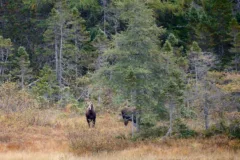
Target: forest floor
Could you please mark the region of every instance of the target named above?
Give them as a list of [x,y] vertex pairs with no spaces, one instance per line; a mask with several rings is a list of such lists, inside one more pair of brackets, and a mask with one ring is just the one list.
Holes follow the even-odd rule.
[[125,127],[118,117],[118,115],[108,114],[103,114],[98,116],[96,126],[95,128],[88,128],[85,118],[86,117],[68,113],[61,111],[48,110],[46,111],[29,111],[25,113],[17,114],[0,114],[0,160],[216,160],[237,160],[240,156],[240,140],[231,140],[224,136],[216,136],[209,138],[175,139],[159,139],[140,141],[133,141],[129,139],[131,131],[131,125]]

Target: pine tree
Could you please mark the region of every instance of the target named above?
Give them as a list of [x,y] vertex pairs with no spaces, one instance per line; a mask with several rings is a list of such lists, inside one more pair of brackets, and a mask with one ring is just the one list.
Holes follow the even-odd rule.
[[204,0],[203,3],[203,8],[206,13],[206,18],[201,22],[203,26],[206,30],[202,31],[204,32],[208,31],[210,35],[211,39],[210,46],[219,57],[222,61],[222,67],[227,63],[228,63],[231,58],[231,54],[229,54],[229,49],[231,42],[230,29],[230,22],[232,18],[232,5],[231,1],[227,0]]
[[45,65],[42,70],[40,70],[39,76],[35,84],[32,88],[34,94],[35,93],[38,97],[39,95],[39,99],[44,100],[44,102],[48,102],[49,101],[53,103],[54,102],[56,97],[58,94],[59,90],[59,86],[57,84],[56,78],[53,71],[49,66]]
[[189,69],[192,69],[195,74],[195,81],[196,83],[195,82],[196,91],[197,93],[198,83],[199,74],[200,70],[199,67],[201,67],[201,63],[202,55],[201,49],[198,44],[198,43],[194,41],[192,44],[192,45],[190,49],[189,59],[190,65],[191,68]]
[[10,62],[10,58],[12,51],[12,45],[13,45],[10,39],[4,39],[1,35],[0,38],[0,73],[1,79],[0,77],[1,82],[3,82],[9,78],[9,72],[11,67]]
[[[64,69],[63,63],[64,63],[63,59],[64,53],[64,48],[68,45],[67,41],[68,33],[66,26],[68,19],[69,16],[70,18],[68,7],[66,3],[68,3],[65,1],[59,1],[61,2],[56,2],[55,6],[52,10],[50,16],[47,21],[48,21],[48,29],[44,32],[45,41],[47,44],[47,48],[51,58],[54,54],[55,71],[58,84],[60,88],[59,99],[61,99],[61,90],[63,87],[64,79],[63,75]],[[51,67],[52,66],[54,64],[50,63]],[[73,48],[70,49],[73,50]]]
[[28,53],[27,53],[25,48],[23,47],[19,47],[18,50],[17,55],[14,60],[15,66],[14,65],[14,70],[11,72],[13,76],[13,77],[17,78],[20,82],[20,85],[22,89],[23,89],[25,85],[27,80],[31,78],[31,71],[32,71],[30,67],[30,62]]
[[231,47],[229,51],[234,54],[233,61],[234,67],[237,72],[239,70],[240,54],[240,26],[237,21],[236,19],[232,19],[230,26],[231,24],[231,34],[233,38],[233,40],[232,47],[233,45],[232,49]]
[[77,89],[76,84],[76,80],[86,74],[86,68],[90,71],[94,63],[93,59],[90,57],[93,57],[92,51],[93,47],[90,40],[90,35],[85,26],[85,21],[81,16],[76,7],[75,7],[70,10],[71,11],[67,20],[66,25],[66,35],[63,51],[63,77],[65,81],[66,85],[71,86],[75,93]]
[[[107,65],[98,71],[98,82],[100,77],[103,81],[103,83],[109,86],[113,89],[126,100],[128,100],[131,104],[140,108],[148,110],[145,115],[145,119],[150,112],[153,115],[154,110],[159,107],[160,101],[164,101],[164,92],[173,95],[179,91],[179,84],[181,77],[174,62],[168,62],[171,67],[168,73],[165,67],[166,63],[165,55],[160,51],[158,38],[164,31],[163,29],[156,26],[154,17],[152,15],[153,13],[151,9],[147,8],[146,4],[141,0],[125,0],[117,4],[120,9],[121,7],[121,19],[126,22],[128,27],[126,30],[115,36],[112,44],[112,48],[106,51],[104,55],[107,60]],[[169,81],[170,76],[172,84],[176,85],[175,89],[176,89],[175,93],[166,88],[172,87]],[[150,117],[154,119],[154,115]]]

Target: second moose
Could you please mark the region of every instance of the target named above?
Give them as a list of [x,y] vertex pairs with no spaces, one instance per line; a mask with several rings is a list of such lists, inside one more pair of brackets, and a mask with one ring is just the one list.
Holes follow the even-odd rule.
[[85,116],[86,114],[86,118],[89,128],[91,127],[90,122],[94,123],[93,124],[92,127],[96,126],[95,125],[96,119],[96,113],[94,109],[93,104],[92,102],[87,102],[88,107],[87,108]]

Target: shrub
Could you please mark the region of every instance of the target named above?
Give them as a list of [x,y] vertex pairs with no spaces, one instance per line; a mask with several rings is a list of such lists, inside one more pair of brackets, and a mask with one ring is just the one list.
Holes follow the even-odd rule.
[[197,135],[197,132],[188,128],[186,124],[183,123],[181,119],[176,119],[174,123],[174,130],[173,135],[177,136],[179,138],[188,138],[193,137]]
[[216,125],[212,125],[209,129],[204,131],[204,133],[203,133],[205,137],[210,137],[215,135],[224,134],[228,134],[228,127],[225,121],[221,120],[220,122],[215,124]]
[[230,122],[229,127],[229,136],[232,138],[240,138],[240,112],[229,112],[231,113],[227,113],[227,117]]
[[110,151],[120,150],[126,148],[127,145],[128,147],[128,140],[124,138],[120,138],[116,136],[111,135],[111,133],[110,132],[106,132],[103,130],[92,129],[86,128],[78,128],[80,129],[71,130],[68,135],[68,137],[70,144],[71,149],[76,153],[80,154],[82,153],[91,152]]
[[229,133],[230,137],[235,138],[240,138],[240,121],[234,121],[234,122],[230,124],[229,129]]
[[5,112],[7,113],[16,112],[21,112],[28,109],[33,108],[37,108],[39,107],[36,99],[30,94],[25,90],[19,90],[16,84],[7,82],[7,83],[2,84],[0,87],[0,109]]
[[160,126],[158,127],[149,127],[141,128],[141,131],[134,136],[132,140],[135,140],[142,139],[140,140],[149,139],[157,138],[163,136],[167,133],[168,129],[168,127],[164,126]]

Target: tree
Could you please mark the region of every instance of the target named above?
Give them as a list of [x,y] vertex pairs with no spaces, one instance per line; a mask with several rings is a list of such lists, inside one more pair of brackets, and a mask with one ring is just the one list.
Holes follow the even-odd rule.
[[[55,8],[52,9],[51,14],[48,20],[48,28],[45,32],[44,34],[45,38],[45,42],[47,42],[47,45],[51,56],[52,56],[52,52],[54,52],[54,56],[55,62],[54,60],[55,66],[55,71],[59,87],[60,87],[60,91],[63,86],[63,52],[64,44],[66,41],[66,37],[69,35],[66,35],[66,27],[65,25],[67,21],[67,17],[69,17],[69,13],[67,11],[66,1],[62,1],[64,2],[59,2],[55,4]],[[61,99],[61,93],[59,98]]]
[[31,72],[29,56],[24,47],[19,47],[18,50],[17,55],[14,60],[14,64],[15,64],[14,68],[15,68],[12,72],[13,77],[15,77],[20,80],[20,84],[22,89],[24,88],[26,80],[28,80],[31,76]]
[[[103,83],[109,86],[113,89],[126,100],[129,100],[130,104],[147,111],[142,117],[143,122],[147,114],[152,114],[152,120],[156,115],[155,110],[164,96],[164,91],[167,91],[168,84],[167,81],[174,73],[179,76],[174,70],[167,73],[165,66],[166,63],[164,54],[160,51],[158,38],[165,30],[156,26],[152,10],[148,8],[142,0],[127,0],[117,3],[118,7],[121,8],[121,19],[127,23],[127,29],[119,34],[115,35],[111,48],[104,53],[105,58],[107,63],[97,73],[97,79],[101,78]],[[176,79],[172,78],[173,83],[177,85],[179,84],[174,82]],[[174,67],[174,62],[168,62]]]
[[[216,111],[216,108],[221,108],[218,106],[220,106],[219,102],[224,100],[222,99],[224,95],[221,90],[217,87],[217,85],[210,80],[208,76],[209,71],[216,63],[215,59],[216,61],[215,55],[214,57],[212,53],[202,51],[197,42],[193,42],[190,48],[189,59],[190,64],[189,65],[188,88],[185,101],[187,102],[187,108],[190,109],[194,106],[195,107],[193,110],[197,111],[196,116],[199,112],[203,111],[203,115],[204,125],[206,130],[209,128],[210,124],[210,119],[211,111]],[[190,104],[191,101],[192,107]]]
[[63,76],[65,83],[66,84],[75,92],[77,97],[79,96],[78,94],[76,82],[78,78],[83,76],[86,74],[87,70],[94,70],[94,61],[95,55],[93,55],[93,50],[94,48],[91,43],[90,39],[90,35],[88,31],[86,30],[85,21],[81,16],[76,7],[72,8],[68,18],[66,22],[66,27],[65,31],[66,35],[63,50]]
[[232,19],[230,26],[231,24],[231,34],[233,38],[232,49],[231,47],[229,51],[234,54],[233,63],[236,71],[240,70],[239,69],[240,55],[240,26],[237,21],[236,19]]
[[183,100],[183,93],[184,88],[182,76],[183,76],[183,72],[178,66],[178,59],[182,57],[182,56],[176,53],[177,49],[176,45],[178,44],[178,39],[172,34],[170,34],[164,44],[162,50],[164,54],[164,58],[166,61],[166,69],[168,80],[165,85],[166,85],[164,92],[165,92],[165,105],[168,110],[169,114],[169,127],[168,131],[165,136],[171,136],[173,129],[173,124],[176,114],[173,114],[175,113],[177,104],[180,107]]
[[222,66],[223,66],[227,63],[228,63],[231,58],[231,54],[229,54],[229,49],[231,45],[231,41],[232,39],[229,33],[230,33],[230,22],[232,18],[232,5],[231,1],[227,0],[204,0],[202,5],[204,10],[205,13],[206,11],[206,18],[203,19],[201,23],[206,30],[202,31],[204,32],[208,31],[209,34],[211,39],[210,46],[219,57],[222,61]]
[[44,100],[44,102],[49,101],[53,103],[54,102],[58,92],[59,92],[59,86],[57,84],[56,78],[53,71],[52,70],[49,66],[45,65],[41,71],[40,69],[40,73],[38,77],[38,78],[33,85],[32,89],[35,94],[40,97],[37,98]]
[[201,49],[198,45],[198,43],[194,41],[192,44],[191,48],[190,49],[189,60],[190,58],[190,64],[191,68],[195,68],[193,70],[195,74],[195,82],[196,82],[195,84],[196,88],[195,88],[197,92],[198,81],[199,71],[199,67],[201,66],[200,62],[201,63],[202,54]]
[[10,39],[4,39],[1,35],[0,38],[0,69],[1,81],[3,82],[9,78],[9,74],[11,66],[10,63],[10,58],[12,51],[12,45],[13,45]]
[[164,26],[162,27],[166,28],[168,33],[172,33],[179,38],[179,45],[183,45],[185,49],[187,46],[187,44],[189,44],[196,33],[194,31],[192,27],[196,25],[189,25],[190,21],[187,14],[192,5],[193,2],[190,0],[176,0],[172,1],[166,0],[168,1],[150,0],[152,1],[148,1],[148,4],[155,12],[156,21],[159,26]]

